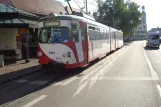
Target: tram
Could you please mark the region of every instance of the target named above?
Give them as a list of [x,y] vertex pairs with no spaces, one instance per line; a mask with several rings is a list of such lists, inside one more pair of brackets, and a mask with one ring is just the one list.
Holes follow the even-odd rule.
[[122,47],[123,45],[123,32],[119,30],[113,28],[102,24],[95,21],[95,20],[79,16],[73,15],[58,15],[54,17],[54,20],[50,21],[44,21],[39,34],[39,43],[37,55],[38,55],[40,65],[42,68],[46,68],[50,66],[54,66],[63,67],[67,69],[72,68],[82,67],[88,64],[92,61],[96,59],[104,57],[106,54],[117,49]]

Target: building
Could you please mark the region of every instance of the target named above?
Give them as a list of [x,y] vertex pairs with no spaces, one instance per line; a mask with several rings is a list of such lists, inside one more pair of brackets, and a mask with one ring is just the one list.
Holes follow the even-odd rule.
[[161,38],[161,28],[157,27],[158,28],[153,28],[147,32],[159,32],[160,40]]
[[41,15],[47,15],[51,13],[59,14],[62,13],[60,14],[65,14],[66,12],[62,3],[58,1],[54,0],[7,0],[11,2],[12,6],[26,11],[34,14]]
[[[2,53],[4,55],[5,59],[22,59],[25,57],[25,53],[26,53],[24,48],[26,43],[24,39],[25,39],[23,35],[26,33],[27,33],[35,36],[30,36],[29,41],[31,41],[31,44],[29,44],[29,48],[33,50],[35,50],[37,45],[37,39],[39,37],[34,35],[38,35],[38,24],[39,16],[36,15],[11,6],[1,3],[0,6],[0,53]],[[30,51],[33,52],[37,52],[35,51]],[[31,54],[33,53],[30,53],[31,57],[32,56]]]
[[37,48],[38,44],[38,33],[40,30],[38,24],[39,19],[44,16],[51,14],[49,13],[60,14],[66,14],[63,4],[54,0],[46,0],[48,1],[40,0],[0,0],[0,55],[1,53],[3,54],[5,59],[25,59],[27,55],[26,54],[26,35],[29,35],[28,40],[29,56],[30,58],[35,57],[36,57]]
[[134,34],[135,35],[133,35],[135,40],[142,40],[146,39],[147,31],[147,26],[146,15],[145,8],[146,7],[142,6],[142,11],[141,24],[135,29]]
[[158,31],[161,32],[161,28],[157,27],[159,28],[153,28],[147,32],[154,32]]

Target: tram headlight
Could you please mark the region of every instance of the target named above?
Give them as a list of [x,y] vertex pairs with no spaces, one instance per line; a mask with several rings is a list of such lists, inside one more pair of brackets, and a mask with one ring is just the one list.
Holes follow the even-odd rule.
[[42,56],[42,52],[38,52],[37,56],[38,54],[38,57],[40,57]]

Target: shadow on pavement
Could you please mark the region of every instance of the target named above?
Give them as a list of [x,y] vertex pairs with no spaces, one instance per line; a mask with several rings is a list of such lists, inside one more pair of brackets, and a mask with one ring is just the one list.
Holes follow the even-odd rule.
[[16,63],[16,60],[5,60],[4,63],[4,65],[10,65]]
[[[27,82],[22,82],[25,81],[23,77],[22,79],[23,81],[16,82],[12,82],[12,86],[18,86],[12,89],[7,91],[7,93],[3,94],[4,93],[0,92],[1,99],[0,101],[0,105],[5,105],[10,102],[17,100],[23,97],[32,93],[38,92],[45,88],[46,88],[56,83],[70,78],[74,76],[80,77],[83,76],[82,72],[95,64],[100,61],[104,59],[102,58],[103,59],[97,60],[96,60],[90,63],[90,64],[83,68],[69,69],[59,70],[53,69],[53,68],[47,71],[43,71],[44,73],[41,72],[41,74],[37,73],[33,74],[32,77],[34,81],[39,81],[38,83],[34,83],[34,82],[31,81]],[[108,55],[103,58],[110,56],[112,54],[108,54]],[[13,73],[9,74],[7,75],[13,75]],[[41,84],[41,83],[45,82],[47,83]],[[0,85],[0,89],[2,88]],[[18,71],[21,72],[23,71]],[[30,69],[32,69],[31,67]],[[14,75],[16,75],[15,73]],[[32,82],[32,84],[30,83]],[[3,91],[5,91],[4,89]],[[38,76],[39,75],[41,76]]]
[[[54,84],[60,81],[61,81],[65,80],[74,76],[76,76],[80,77],[84,75],[78,75],[82,72],[86,69],[87,69],[98,61],[97,60],[93,62],[86,67],[83,68],[71,69],[68,70],[66,69],[62,71],[54,69],[51,69],[47,71],[42,71],[34,73],[31,75],[29,75],[29,81],[26,80],[26,75],[23,79],[23,76],[21,77],[16,78],[17,80],[14,79],[14,81],[6,81],[7,85],[5,84],[0,84],[0,107],[1,105],[5,106],[9,103],[13,101],[17,100],[23,97],[32,93],[33,93],[37,92]],[[35,67],[30,67],[32,68],[29,68],[24,71],[18,71],[10,73],[3,75],[0,76],[0,80],[4,80],[6,78],[12,77],[16,75],[19,75],[19,73],[28,72]],[[33,81],[38,81],[38,83],[34,83]],[[43,84],[43,82],[46,82],[47,80],[47,83]],[[20,80],[19,82],[15,82],[18,80]],[[28,82],[25,82],[26,81]]]
[[155,47],[146,47],[145,45],[144,49],[147,50],[159,50],[159,48]]
[[8,82],[10,82],[16,79],[23,78],[21,77],[29,75],[37,71],[38,70],[40,70],[40,68],[37,64],[37,66],[34,66],[23,69],[10,72],[7,71],[9,70],[13,70],[13,68],[5,67],[6,68],[1,68],[0,70],[4,70],[2,71],[0,71],[1,72],[7,72],[5,74],[1,74],[0,72],[1,76],[0,74],[0,85],[4,84]]
[[123,46],[129,46],[134,42],[124,42]]
[[144,40],[134,40],[137,41],[146,41]]

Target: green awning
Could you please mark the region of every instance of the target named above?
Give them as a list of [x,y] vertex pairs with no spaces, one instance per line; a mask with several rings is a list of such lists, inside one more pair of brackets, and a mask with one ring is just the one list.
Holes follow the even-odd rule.
[[7,27],[7,28],[9,27],[13,28],[14,26],[14,28],[19,27],[29,27],[31,25],[35,27],[38,27],[38,23],[37,21],[39,20],[39,16],[33,14],[20,9],[18,9],[14,7],[9,6],[2,3],[0,5],[0,28]]
[[38,18],[38,16],[36,15],[25,11],[14,7],[12,7],[8,5],[1,3],[0,6],[0,12],[1,14],[6,13],[17,13],[29,16],[36,17]]

